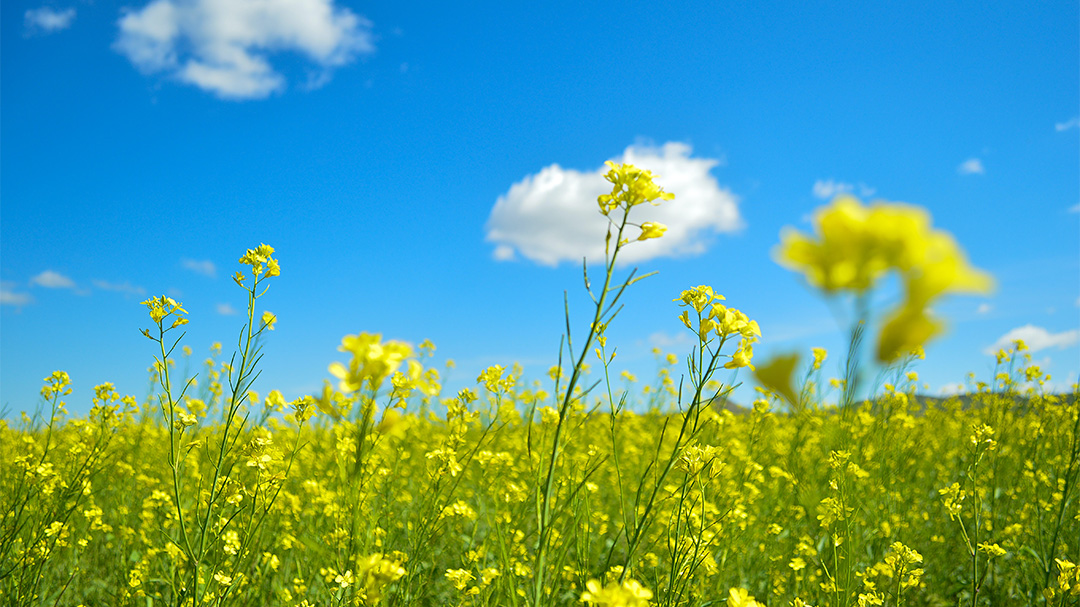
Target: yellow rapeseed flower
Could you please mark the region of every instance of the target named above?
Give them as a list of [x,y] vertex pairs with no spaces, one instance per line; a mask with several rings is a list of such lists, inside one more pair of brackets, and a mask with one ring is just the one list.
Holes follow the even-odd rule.
[[642,169],[630,164],[617,164],[608,160],[609,171],[603,177],[613,185],[611,193],[599,196],[598,201],[602,214],[607,215],[613,210],[620,207],[628,210],[632,207],[646,202],[653,203],[654,200],[674,200],[674,194],[666,192],[653,181],[657,176],[647,170]]
[[615,583],[604,586],[596,579],[587,581],[586,592],[582,593],[579,601],[600,607],[647,607],[654,594],[635,580],[629,579],[620,584]]
[[965,255],[950,234],[932,228],[929,214],[924,209],[897,203],[878,202],[868,207],[850,195],[841,195],[815,214],[815,236],[788,229],[784,231],[775,255],[780,265],[802,272],[812,285],[828,293],[848,291],[860,294],[870,289],[889,271],[896,270],[900,274],[905,290],[905,301],[888,315],[878,341],[877,358],[888,363],[918,347],[943,330],[943,324],[929,315],[928,308],[939,297],[950,292],[985,293],[992,288],[992,280],[989,275],[970,266]]

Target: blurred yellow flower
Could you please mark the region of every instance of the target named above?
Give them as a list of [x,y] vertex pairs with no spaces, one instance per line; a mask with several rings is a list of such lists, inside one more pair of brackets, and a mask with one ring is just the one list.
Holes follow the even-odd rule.
[[774,254],[780,265],[802,272],[812,285],[826,292],[849,291],[860,294],[872,288],[881,277],[891,270],[899,272],[905,291],[905,301],[888,316],[878,343],[878,360],[890,362],[923,344],[942,330],[943,325],[929,316],[926,310],[936,298],[948,293],[987,293],[993,286],[989,275],[970,266],[965,255],[950,234],[932,228],[930,216],[924,209],[897,203],[878,202],[868,207],[850,195],[841,195],[830,204],[818,210],[815,216],[815,235],[811,236],[792,229],[786,229]]
[[600,607],[647,607],[654,594],[635,580],[629,579],[620,584],[610,584],[604,587],[599,580],[588,580],[586,587],[586,592],[582,593],[579,601]]

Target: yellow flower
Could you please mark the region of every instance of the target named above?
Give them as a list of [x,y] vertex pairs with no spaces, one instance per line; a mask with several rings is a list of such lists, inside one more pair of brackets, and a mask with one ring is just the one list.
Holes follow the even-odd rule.
[[366,381],[371,389],[377,390],[384,380],[395,372],[406,359],[413,356],[413,350],[408,344],[392,340],[382,344],[380,334],[361,333],[357,335],[348,335],[342,339],[342,344],[338,349],[343,352],[350,352],[353,356],[348,366],[338,362],[332,363],[329,368],[330,373],[340,380],[339,388],[343,392],[351,392],[361,389]]
[[879,332],[877,356],[879,361],[888,362],[895,360],[904,354],[923,344],[943,331],[944,326],[942,322],[931,317],[926,309],[921,307],[917,309],[909,306],[903,306],[891,313]]
[[[267,278],[280,275],[280,269],[277,261],[270,257],[274,252],[274,248],[265,244],[261,244],[254,249],[248,249],[245,254],[239,259],[239,263],[251,266],[253,274],[258,278],[265,270]],[[233,278],[238,284],[242,284],[243,278],[239,273]]]
[[467,570],[461,569],[452,570],[448,569],[445,573],[445,576],[450,583],[459,591],[464,590],[471,581],[475,579],[475,576]]
[[629,579],[620,584],[612,584],[604,586],[596,579],[587,581],[586,592],[582,593],[579,601],[602,607],[647,607],[654,594],[635,580]]
[[[713,301],[726,299],[723,295],[715,293],[711,287],[706,285],[702,285],[682,292],[681,297],[673,300],[674,301],[682,302],[679,305],[692,307],[699,313],[703,312]],[[689,320],[684,318],[684,323],[689,327]]]
[[753,598],[747,590],[742,588],[730,588],[726,607],[764,607]]
[[598,201],[602,214],[607,215],[613,210],[620,207],[628,210],[632,207],[642,203],[657,200],[674,200],[674,194],[665,192],[653,181],[657,176],[647,170],[641,169],[629,164],[618,164],[608,161],[609,170],[604,176],[606,180],[613,184],[612,193],[599,196]]
[[173,326],[178,326],[177,323],[182,324],[186,324],[187,320],[180,318],[179,314],[187,314],[187,311],[176,301],[166,296],[152,297],[141,303],[148,308],[151,318],[155,323],[159,323],[168,316],[174,314],[178,317]]
[[748,367],[753,371],[755,367],[751,363],[753,352],[752,342],[745,339],[740,342],[739,347],[732,356],[732,360],[723,366],[728,369],[734,369],[744,367]]
[[799,356],[793,353],[788,355],[776,356],[754,370],[754,375],[762,385],[781,395],[791,404],[798,404],[798,399],[792,384],[794,371],[799,361]]
[[816,213],[814,237],[789,229],[783,232],[775,256],[781,265],[802,272],[810,283],[826,292],[847,291],[862,293],[872,288],[881,277],[892,269],[899,273],[905,289],[905,300],[888,318],[880,334],[877,355],[880,362],[889,362],[920,347],[928,340],[941,332],[943,325],[930,317],[926,310],[941,295],[958,292],[987,293],[992,287],[992,280],[989,275],[970,266],[965,255],[950,234],[932,228],[929,214],[923,209],[901,204],[879,202],[867,207],[851,195],[842,195]]
[[277,319],[276,315],[268,311],[264,311],[261,318],[263,324],[266,328],[270,330],[274,330],[274,323],[276,323]]
[[660,238],[666,231],[668,229],[666,225],[656,222],[644,222],[641,226],[642,231],[637,240],[641,241],[653,238]]

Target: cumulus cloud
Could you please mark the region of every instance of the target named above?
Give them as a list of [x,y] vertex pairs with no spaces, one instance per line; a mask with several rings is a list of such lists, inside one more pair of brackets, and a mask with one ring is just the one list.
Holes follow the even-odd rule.
[[197,260],[186,258],[182,258],[181,263],[182,267],[193,272],[212,278],[216,277],[216,266],[211,260]]
[[237,314],[237,310],[229,303],[218,303],[216,306],[216,310],[218,314],[228,316]]
[[977,174],[981,175],[985,173],[985,169],[980,159],[976,158],[970,158],[959,165],[957,169],[958,173],[962,175],[966,175]]
[[1032,353],[1051,347],[1064,348],[1076,344],[1080,338],[1080,330],[1070,330],[1057,333],[1051,333],[1044,328],[1029,324],[1011,330],[1002,336],[992,345],[984,349],[984,353],[992,355],[1001,349],[1010,347],[1016,339],[1023,340]]
[[133,285],[126,281],[122,283],[112,283],[102,280],[93,280],[92,283],[95,287],[101,290],[117,292],[121,293],[125,295],[142,296],[146,294],[145,288]]
[[33,302],[33,298],[30,294],[16,291],[16,284],[8,281],[4,281],[0,283],[0,305],[5,305],[20,306],[27,305]]
[[31,284],[37,285],[42,287],[51,288],[66,288],[75,289],[75,283],[69,278],[57,272],[50,270],[46,270],[31,279]]
[[113,47],[144,73],[165,73],[180,81],[210,92],[221,98],[235,100],[264,98],[285,88],[285,79],[270,63],[270,55],[281,52],[294,52],[308,59],[316,67],[307,80],[310,89],[327,82],[333,69],[348,64],[359,55],[374,52],[371,22],[347,8],[337,7],[331,0],[154,0],[142,8],[128,10],[119,21],[120,34]]
[[1055,124],[1055,130],[1059,132],[1063,131],[1080,126],[1080,117],[1074,117],[1064,122]]
[[865,197],[871,196],[877,191],[863,183],[856,184],[837,181],[832,179],[824,180],[815,180],[812,190],[813,195],[820,199],[827,200],[831,199],[840,194],[847,194],[854,193],[857,189],[860,196]]
[[42,33],[47,34],[69,28],[76,17],[76,8],[69,8],[61,11],[48,7],[41,7],[36,9],[27,10],[24,14],[24,25],[28,33]]
[[[542,265],[555,266],[561,261],[580,262],[583,256],[594,262],[603,260],[605,234],[609,222],[599,211],[596,197],[612,189],[603,176],[608,169],[604,166],[588,171],[569,170],[553,164],[515,184],[495,202],[486,226],[486,239],[496,245],[493,256],[501,260],[513,259],[515,253]],[[720,186],[709,171],[721,161],[708,158],[691,158],[691,147],[685,143],[670,142],[658,147],[640,145],[630,146],[614,161],[633,164],[659,175],[656,181],[667,191],[675,193],[675,199],[659,206],[641,205],[632,211],[631,222],[657,221],[669,227],[663,238],[631,243],[620,255],[621,262],[632,263],[663,256],[674,257],[705,252],[712,234],[735,231],[742,227],[736,197],[727,189]],[[633,240],[639,233],[632,226],[628,235]]]

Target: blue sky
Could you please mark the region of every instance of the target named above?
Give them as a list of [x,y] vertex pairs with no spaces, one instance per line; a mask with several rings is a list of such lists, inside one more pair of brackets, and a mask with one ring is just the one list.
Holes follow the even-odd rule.
[[925,206],[999,284],[992,296],[951,297],[936,308],[951,324],[917,369],[932,392],[947,390],[970,371],[987,380],[994,360],[985,350],[1009,335],[1024,335],[1058,387],[1077,379],[1080,314],[1080,16],[1075,2],[913,3],[687,3],[677,10],[662,3],[359,3],[324,0],[96,2],[4,2],[0,10],[2,77],[0,216],[0,408],[32,410],[43,377],[63,368],[76,384],[69,407],[85,411],[94,385],[111,380],[122,393],[144,395],[154,346],[137,332],[149,322],[140,300],[170,293],[192,313],[186,342],[201,361],[214,341],[234,342],[244,295],[229,279],[245,249],[264,242],[276,247],[283,271],[261,303],[281,319],[267,346],[261,392],[277,387],[290,398],[319,389],[343,335],[365,331],[417,343],[428,337],[438,346],[438,360],[455,359],[450,386],[468,386],[488,364],[522,362],[533,379],[555,362],[562,326],[562,292],[568,290],[577,327],[587,322],[578,258],[588,251],[599,170],[607,159],[636,159],[678,196],[665,218],[679,234],[641,245],[634,265],[660,274],[634,286],[608,339],[620,348],[616,366],[650,378],[656,370],[650,348],[685,354],[690,345],[672,299],[689,286],[709,284],[762,325],[764,336],[755,356],[822,345],[833,352],[826,372],[837,375],[843,336],[828,304],[770,257],[784,225],[808,229],[807,217],[837,191]]

